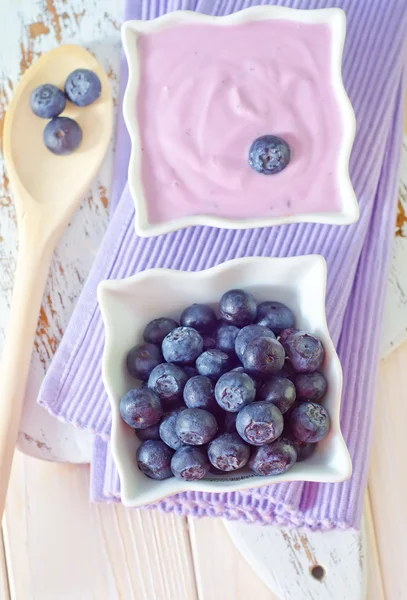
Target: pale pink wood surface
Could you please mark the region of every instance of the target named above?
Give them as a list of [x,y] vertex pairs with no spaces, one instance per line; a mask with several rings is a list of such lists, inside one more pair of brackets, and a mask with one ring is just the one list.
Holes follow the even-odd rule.
[[171,515],[163,515],[155,511],[127,510],[120,506],[108,505],[91,505],[88,501],[88,467],[44,462],[16,453],[5,518],[3,525],[12,598],[20,600],[89,600],[94,598],[98,600],[244,600],[250,597],[250,589],[257,600],[277,600],[255,576],[228,537],[220,520],[210,519],[195,522]]
[[0,537],[0,600],[10,600],[9,587],[7,567],[4,548],[3,536],[1,532]]
[[371,499],[368,492],[366,496],[364,515],[364,519],[366,535],[366,550],[368,566],[367,577],[367,600],[390,600],[385,594],[384,582],[383,579],[384,574],[382,570],[378,551],[376,531],[375,530],[375,524],[371,508]]
[[407,391],[405,375],[407,366],[407,343],[405,343],[387,359],[382,362],[380,371],[378,401],[376,407],[376,413],[371,461],[371,468],[369,484],[370,497],[377,542],[378,554],[382,571],[386,600],[404,600],[407,596],[406,542],[407,536],[407,471],[405,462]]

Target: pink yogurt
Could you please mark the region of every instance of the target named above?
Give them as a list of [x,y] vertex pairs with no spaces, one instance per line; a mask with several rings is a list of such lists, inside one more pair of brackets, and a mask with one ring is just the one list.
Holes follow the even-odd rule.
[[[140,78],[137,109],[142,151],[142,180],[150,222],[158,223],[191,215],[213,215],[236,219],[279,216],[298,213],[336,212],[341,206],[338,182],[337,165],[342,129],[338,106],[331,84],[331,57],[332,35],[328,25],[307,25],[284,21],[259,21],[233,26],[199,25],[182,25],[139,37]],[[248,164],[248,151],[253,141],[266,133],[282,137],[291,146],[291,162],[279,174],[267,175],[256,173]]]

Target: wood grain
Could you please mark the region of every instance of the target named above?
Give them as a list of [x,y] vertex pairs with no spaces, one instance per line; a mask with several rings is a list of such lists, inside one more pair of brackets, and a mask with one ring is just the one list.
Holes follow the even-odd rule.
[[389,600],[405,600],[407,591],[407,579],[405,543],[407,531],[407,513],[406,509],[407,483],[405,460],[405,449],[406,429],[405,408],[407,404],[407,390],[405,384],[405,376],[407,361],[407,344],[405,343],[387,359],[381,363],[373,440],[369,486],[372,512],[378,545],[378,553],[383,575],[385,598]]
[[[131,511],[115,505],[91,505],[88,501],[89,476],[87,467],[43,462],[16,453],[4,526],[8,567],[13,599],[22,600],[45,600],[57,598],[155,600],[245,600],[252,597],[258,600],[287,600],[293,598],[341,598],[351,600],[357,599],[356,590],[336,582],[336,588],[304,589],[304,595],[298,595],[295,588],[303,580],[303,574],[297,573],[298,580],[293,579],[290,562],[301,565],[302,557],[311,564],[322,562],[331,571],[339,561],[353,568],[349,558],[354,548],[346,548],[339,532],[334,543],[323,536],[320,545],[304,533],[293,531],[274,531],[282,537],[281,544],[262,544],[261,551],[268,553],[263,562],[260,552],[258,558],[263,565],[263,579],[272,578],[274,570],[283,571],[287,585],[276,597],[256,575],[231,539],[221,519],[186,520],[180,517],[147,511]],[[368,500],[365,512],[368,558],[368,600],[395,600],[404,596],[385,595],[371,511]],[[273,535],[270,527],[245,526],[251,535]],[[7,583],[1,591],[7,600]],[[244,554],[251,564],[256,557]],[[333,564],[326,563],[326,556],[334,558]],[[0,564],[5,572],[5,561],[1,561],[0,545]]]
[[367,600],[386,600],[384,588],[383,577],[378,549],[376,534],[371,505],[370,495],[368,491],[366,495],[364,511],[364,518],[366,537],[367,578]]
[[[5,525],[7,566],[0,547],[0,599],[33,600],[95,599],[178,600],[247,600],[275,600],[236,549],[220,520],[189,521],[191,541],[186,521],[182,518],[147,512],[128,512],[121,507],[88,505],[88,468],[41,463],[18,454],[15,459]],[[105,230],[114,146],[99,177],[60,243],[54,259],[38,326],[20,445],[24,450],[45,458],[64,460],[69,454],[75,461],[90,446],[50,417],[36,405],[36,396],[46,369],[54,354],[91,266]],[[60,43],[80,43],[92,50],[105,67],[117,97],[120,47],[119,25],[125,0],[3,0],[0,4],[0,138],[5,109],[18,79],[36,57]],[[366,515],[367,546],[369,554],[368,600],[396,600],[405,598],[407,575],[404,568],[404,542],[407,532],[406,516],[403,506],[406,496],[402,441],[405,437],[399,408],[406,400],[403,383],[407,353],[404,349],[394,368],[382,365],[385,381],[380,389],[370,482],[371,506]],[[0,347],[8,313],[15,262],[16,238],[15,215],[7,177],[0,158]],[[387,311],[396,325],[406,322],[402,318],[395,321],[395,314],[407,314],[404,288],[407,234],[401,229],[397,238]],[[336,549],[340,562],[347,549],[338,540]],[[386,348],[394,338],[394,328],[387,327]],[[10,579],[11,594],[6,583],[6,565]],[[407,208],[401,196],[401,204],[405,215]],[[306,590],[303,597],[312,598]]]
[[[255,572],[278,597],[288,600],[303,600],[308,597],[314,600],[324,600],[328,597],[332,600],[364,600],[366,596],[366,560],[364,535],[353,531],[342,531],[314,532],[289,528],[263,527],[259,525],[230,522],[225,522],[227,530],[236,546],[242,553]],[[314,568],[320,569],[321,577],[316,579],[312,574]]]
[[4,544],[2,532],[0,529],[0,600],[10,600],[9,587],[7,568],[6,558],[4,548]]
[[236,548],[226,531],[222,520],[210,518],[202,519],[189,519],[189,526],[197,583],[199,600],[247,600],[251,598],[258,600],[279,600],[253,572],[246,561]]
[[4,525],[5,544],[13,598],[20,600],[117,600],[197,600],[194,574],[186,519],[151,511],[129,511],[120,506],[90,504],[88,499],[89,479],[88,467],[44,462],[17,453],[14,461]]

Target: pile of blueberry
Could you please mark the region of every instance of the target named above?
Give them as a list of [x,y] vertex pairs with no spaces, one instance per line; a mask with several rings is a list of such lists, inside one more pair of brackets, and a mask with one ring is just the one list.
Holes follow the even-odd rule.
[[319,370],[324,360],[324,350],[320,340],[314,336],[294,328],[294,315],[286,305],[271,300],[258,304],[252,294],[239,288],[225,293],[219,302],[220,320],[211,306],[196,303],[183,310],[179,324],[171,318],[159,318],[148,323],[144,331],[144,342],[129,350],[126,362],[129,375],[144,382],[138,389],[132,389],[121,399],[120,410],[123,420],[133,428],[141,442],[137,454],[138,467],[148,477],[160,480],[174,475],[188,481],[202,479],[210,472],[220,475],[248,466],[255,474],[262,476],[281,474],[311,455],[317,443],[328,434],[330,427],[329,415],[319,402],[326,393],[327,381]]
[[52,84],[43,84],[34,89],[30,98],[31,109],[36,116],[46,119],[51,119],[44,129],[43,137],[46,147],[56,155],[68,155],[78,148],[82,140],[82,129],[76,121],[67,117],[59,116],[65,109],[67,100],[80,107],[88,106],[98,99],[101,93],[101,82],[96,73],[87,69],[77,69],[68,76],[63,90]]

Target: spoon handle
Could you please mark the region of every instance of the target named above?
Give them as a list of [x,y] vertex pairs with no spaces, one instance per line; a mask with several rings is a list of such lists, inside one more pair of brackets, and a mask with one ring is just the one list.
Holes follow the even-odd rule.
[[46,235],[39,217],[28,218],[27,214],[20,220],[19,233],[19,248],[10,315],[8,321],[8,328],[0,365],[0,523],[3,514],[14,450],[17,440],[24,397],[41,304],[54,247],[53,239]]

